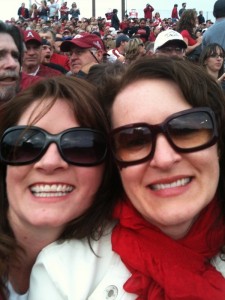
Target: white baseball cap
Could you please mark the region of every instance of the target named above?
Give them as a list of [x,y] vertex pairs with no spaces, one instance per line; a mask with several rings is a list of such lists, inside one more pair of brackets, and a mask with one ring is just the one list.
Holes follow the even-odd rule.
[[172,41],[177,41],[179,45],[180,44],[182,48],[187,48],[187,45],[184,40],[181,34],[176,31],[172,30],[173,29],[170,29],[163,31],[158,34],[154,43],[154,51],[155,53],[157,49],[163,46],[169,42]]

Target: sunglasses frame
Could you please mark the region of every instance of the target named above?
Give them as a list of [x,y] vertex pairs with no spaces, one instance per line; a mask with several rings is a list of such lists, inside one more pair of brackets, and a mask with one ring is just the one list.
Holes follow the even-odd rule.
[[[140,164],[147,161],[151,160],[153,157],[155,152],[157,135],[161,133],[165,136],[170,145],[176,152],[181,153],[187,153],[196,152],[207,148],[213,145],[217,142],[218,138],[218,134],[217,125],[214,113],[211,108],[207,107],[197,107],[189,109],[180,111],[169,116],[162,122],[158,124],[152,125],[144,122],[140,123],[132,123],[127,125],[121,126],[112,130],[110,134],[110,140],[111,150],[117,163],[120,168],[124,168],[130,166]],[[202,145],[196,147],[188,148],[181,148],[175,145],[167,129],[167,124],[172,120],[178,117],[194,113],[199,112],[207,113],[210,117],[212,121],[213,126],[213,130],[212,137],[210,141]],[[149,154],[144,158],[132,161],[124,161],[117,158],[114,150],[113,143],[113,139],[114,135],[123,130],[130,129],[137,127],[141,127],[142,126],[149,128],[152,135],[152,147]]]
[[[101,131],[89,128],[77,127],[70,128],[61,132],[57,134],[51,134],[45,130],[39,127],[35,126],[17,125],[19,126],[13,126],[7,129],[3,134],[1,138],[0,145],[0,161],[8,165],[18,166],[31,164],[36,162],[41,159],[48,149],[48,148],[51,143],[55,143],[57,146],[57,148],[62,159],[68,163],[73,165],[86,167],[90,167],[98,165],[102,163],[105,159],[108,152],[108,144],[106,136],[101,132]],[[67,159],[64,154],[60,143],[62,136],[70,132],[75,132],[73,131],[82,132],[80,131],[86,132],[90,132],[102,136],[105,141],[105,150],[103,155],[102,158],[97,161],[93,163],[82,163],[76,162],[76,163]],[[12,162],[7,160],[2,157],[2,143],[4,139],[4,137],[10,133],[11,132],[16,131],[20,130],[21,134],[25,133],[31,130],[34,130],[44,134],[45,137],[44,144],[39,154],[34,159],[24,162]]]

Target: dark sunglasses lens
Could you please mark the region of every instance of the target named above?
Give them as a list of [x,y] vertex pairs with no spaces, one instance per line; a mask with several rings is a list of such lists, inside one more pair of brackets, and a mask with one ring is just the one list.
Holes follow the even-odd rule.
[[25,130],[27,129],[17,129],[10,131],[4,135],[1,144],[1,157],[4,162],[8,164],[25,164],[33,161],[39,156],[43,149],[45,141],[45,135],[41,132],[37,130],[31,129]]
[[61,147],[61,151],[63,156],[66,161],[72,164],[89,166],[94,165],[101,163],[104,159],[106,155],[107,149],[107,144],[106,139],[100,132],[90,131],[77,130],[75,131],[66,132],[66,133],[62,135],[60,143]]
[[144,126],[133,127],[121,129],[121,131],[116,132],[113,136],[113,149],[115,156],[117,160],[127,162],[136,161],[144,158],[150,154],[152,147],[152,135],[150,129]]
[[182,115],[170,120],[167,126],[168,133],[174,145],[181,149],[188,149],[195,148],[206,145],[211,142],[214,137],[214,126],[213,121],[210,115],[206,112],[194,112]]

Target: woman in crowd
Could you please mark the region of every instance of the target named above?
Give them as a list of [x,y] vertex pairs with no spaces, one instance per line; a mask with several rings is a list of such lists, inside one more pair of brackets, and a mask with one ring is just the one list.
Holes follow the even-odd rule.
[[43,0],[42,2],[41,0],[41,5],[38,9],[38,13],[39,17],[45,21],[47,21],[48,20],[49,8],[47,5],[47,1]]
[[145,18],[141,18],[138,26],[135,26],[134,29],[135,29],[134,36],[140,38],[144,44],[148,39],[150,34],[150,30],[149,26],[146,26],[146,20]]
[[225,212],[225,102],[223,93],[217,84],[202,68],[187,61],[180,61],[163,58],[159,59],[143,58],[128,66],[121,80],[115,96],[105,97],[113,130],[111,134],[113,152],[119,169],[124,192],[121,190],[122,201],[116,207],[114,216],[119,222],[113,230],[112,241],[112,249],[120,255],[122,260],[133,275],[124,285],[126,291],[138,294],[138,299],[209,299],[223,299],[225,294],[225,279],[210,263],[210,259],[220,251],[225,239],[225,224],[223,212]]
[[[113,230],[112,239],[112,249],[120,255],[123,262],[132,274],[128,280],[124,279],[124,289],[137,299],[169,299],[222,300],[225,293],[225,279],[210,263],[211,258],[219,252],[225,241],[225,221],[222,213],[225,209],[224,197],[225,191],[225,150],[224,146],[225,136],[225,98],[218,85],[202,68],[183,61],[164,58],[146,59],[139,60],[127,67],[113,93],[109,89],[110,83],[105,88],[105,103],[113,129],[111,135],[111,145],[120,173],[122,184],[115,187],[120,193],[120,200],[115,207],[114,216],[119,221]],[[54,291],[59,296],[53,299],[82,299],[68,297],[68,285],[76,285],[76,277],[68,266],[76,252],[75,248],[65,258],[54,250],[55,245],[44,250],[34,268],[31,283],[32,300],[45,299],[38,296],[43,290]],[[89,299],[103,299],[116,296],[117,285],[102,289],[98,297]],[[116,265],[109,272],[110,282],[115,276]],[[61,273],[57,279],[54,273],[60,264]],[[100,270],[96,268],[96,276]]]
[[77,6],[76,2],[73,2],[71,6],[71,8],[68,13],[72,16],[70,17],[76,19],[74,20],[79,20],[80,10]]
[[199,63],[205,68],[207,72],[225,88],[225,83],[224,64],[225,52],[223,48],[218,44],[217,43],[213,43],[206,46],[203,50],[201,54],[199,59]]
[[126,64],[130,64],[131,63],[137,59],[145,55],[146,52],[144,43],[143,42],[140,38],[133,38],[129,40],[125,47],[125,59],[124,63]]
[[39,12],[36,4],[35,3],[31,5],[30,12],[29,11],[30,16],[30,20],[38,22],[37,21],[39,16]]
[[[94,293],[98,285],[107,284],[107,272],[114,264],[121,265],[115,275],[115,280],[120,293],[124,294],[122,287],[124,277],[128,278],[130,274],[120,261],[119,257],[111,251],[110,235],[105,234],[113,226],[109,222],[114,202],[114,186],[113,182],[118,177],[114,176],[114,169],[110,161],[107,146],[108,125],[100,106],[96,100],[97,96],[95,88],[86,81],[70,77],[56,77],[39,82],[1,107],[1,114],[0,127],[1,141],[0,154],[2,163],[0,170],[1,193],[0,198],[1,203],[0,246],[0,275],[9,291],[9,299],[27,299],[27,294],[31,270],[38,254],[45,246],[57,240],[61,241],[75,239],[63,244],[56,243],[54,247],[58,264],[51,265],[50,270],[59,281],[58,290],[66,284],[70,287],[71,279],[78,278],[75,284],[72,280],[73,294],[71,299],[87,299],[90,294]],[[58,299],[56,291],[52,295],[43,275],[44,284],[40,290],[35,290],[34,296],[38,299]],[[74,263],[72,276],[67,278],[61,276],[64,266],[68,271]],[[69,261],[70,252],[74,254]],[[95,268],[100,268],[97,275]],[[46,251],[41,257],[45,257]],[[51,258],[55,257],[52,252]]]
[[177,24],[177,31],[180,32],[183,37],[183,38],[187,45],[186,54],[189,59],[190,60],[196,62],[198,61],[201,50],[202,36],[201,36],[197,38],[195,34],[196,27],[197,21],[197,12],[193,9],[188,9],[183,12],[179,21]]

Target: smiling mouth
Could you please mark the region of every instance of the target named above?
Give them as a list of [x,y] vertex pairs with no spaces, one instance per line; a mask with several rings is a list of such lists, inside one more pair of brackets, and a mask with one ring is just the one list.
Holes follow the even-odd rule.
[[150,185],[150,188],[155,191],[167,189],[179,187],[184,186],[191,182],[191,178],[189,177],[190,178],[185,178],[177,180],[173,182],[164,184],[160,183],[162,184],[156,184]]
[[70,185],[63,184],[55,184],[49,185],[45,184],[47,185],[35,185],[30,187],[30,189],[32,193],[35,197],[61,197],[66,195],[70,193],[74,190],[74,187]]

